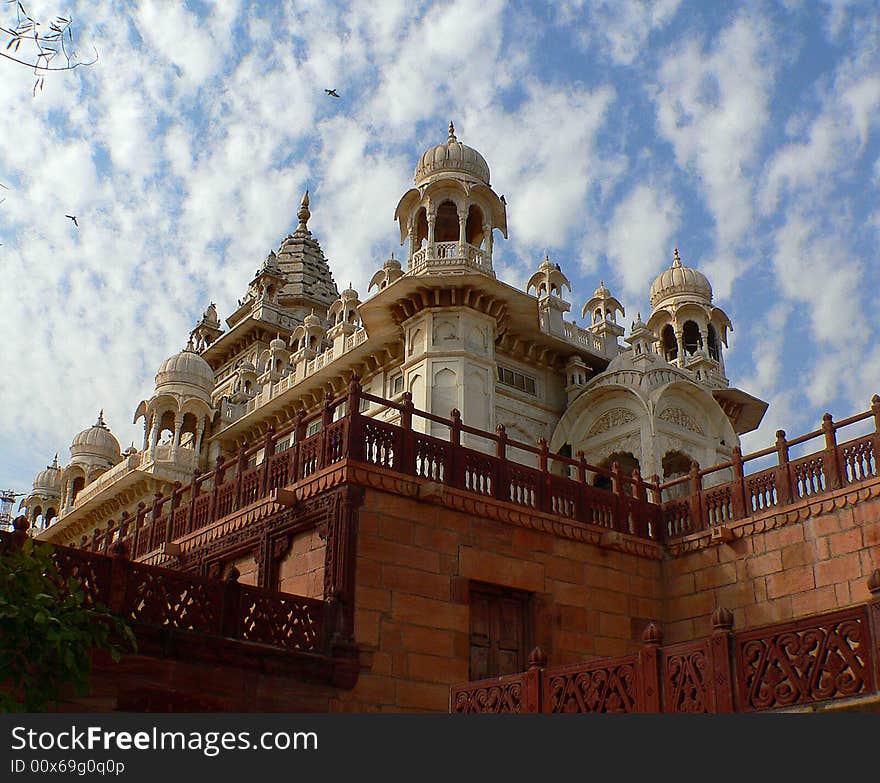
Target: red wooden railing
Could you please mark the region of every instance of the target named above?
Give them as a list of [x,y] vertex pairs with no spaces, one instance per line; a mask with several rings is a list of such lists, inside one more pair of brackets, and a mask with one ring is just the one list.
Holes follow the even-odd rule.
[[643,648],[633,655],[548,668],[546,656],[538,648],[531,654],[528,671],[507,676],[454,685],[450,693],[450,711],[458,713],[639,713],[703,713],[752,712],[795,708],[818,703],[880,696],[880,568],[867,580],[872,599],[867,603],[792,621],[733,633],[731,612],[720,608],[713,615],[713,632],[710,637],[663,647],[661,630],[652,622],[645,631]]
[[[223,637],[245,642],[254,642],[295,652],[329,654],[330,623],[325,623],[325,603],[321,600],[242,585],[237,582],[238,572],[233,570],[225,580],[211,579],[132,561],[125,558],[125,546],[114,546],[114,556],[51,544],[59,586],[66,590],[72,582],[82,588],[88,604],[101,603],[136,628],[157,628],[211,637]],[[26,519],[22,530],[15,533],[0,533],[0,553],[21,542],[26,536]]]
[[[196,474],[188,485],[177,485],[170,495],[157,495],[151,505],[139,504],[137,513],[107,522],[81,541],[81,547],[106,552],[115,541],[126,541],[137,559],[268,496],[273,490],[293,485],[345,459],[365,463],[561,517],[655,541],[669,541],[809,497],[877,477],[880,473],[880,396],[874,395],[870,410],[836,423],[826,413],[822,428],[790,441],[779,430],[775,446],[743,456],[737,446],[730,461],[701,470],[695,461],[688,475],[663,483],[655,476],[646,482],[636,469],[631,476],[624,475],[615,463],[610,470],[587,463],[581,452],[574,458],[551,453],[543,438],[535,446],[508,439],[503,425],[493,433],[466,426],[455,409],[449,419],[415,409],[407,392],[399,404],[364,392],[355,377],[346,395],[326,398],[321,411],[310,415],[300,412],[289,425],[277,431],[271,428],[261,440],[241,449],[233,458],[219,459],[211,472]],[[874,432],[837,444],[838,430],[873,418]],[[397,412],[395,424],[362,414],[363,402]],[[816,438],[824,438],[823,449],[790,460],[789,450]],[[746,466],[775,454],[778,464],[747,474]],[[685,484],[688,495],[662,501],[662,497]],[[714,476],[727,470],[734,480],[711,485]],[[592,485],[598,475],[606,478],[612,487],[609,491]],[[445,433],[444,438],[420,431],[439,429]],[[525,457],[538,467],[522,464]]]

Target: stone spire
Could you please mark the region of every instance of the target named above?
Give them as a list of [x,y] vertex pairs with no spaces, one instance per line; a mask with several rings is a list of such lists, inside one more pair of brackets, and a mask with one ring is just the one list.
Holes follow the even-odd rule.
[[298,213],[298,224],[294,232],[283,241],[272,261],[284,282],[278,294],[280,306],[298,311],[299,318],[303,318],[313,309],[323,317],[332,303],[340,297],[327,261],[319,244],[307,226],[311,216],[309,191],[305,190]]
[[301,207],[297,213],[299,223],[297,227],[297,231],[308,232],[307,223],[311,215],[309,208],[309,192],[307,189],[304,193],[301,203]]

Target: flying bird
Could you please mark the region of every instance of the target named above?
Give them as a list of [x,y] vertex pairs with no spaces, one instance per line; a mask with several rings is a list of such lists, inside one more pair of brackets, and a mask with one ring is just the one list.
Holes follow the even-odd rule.
[[74,225],[78,228],[78,224],[76,216],[66,214],[65,216],[73,221]]
[[340,98],[341,96],[336,92],[335,88],[333,89],[326,89],[325,87],[325,93],[329,96],[335,97],[336,98]]

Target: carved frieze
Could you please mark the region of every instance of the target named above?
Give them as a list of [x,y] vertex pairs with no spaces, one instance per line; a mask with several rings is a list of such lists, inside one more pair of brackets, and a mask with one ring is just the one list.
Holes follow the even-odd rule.
[[587,437],[592,437],[603,433],[635,420],[637,415],[627,408],[617,407],[609,410],[600,415],[594,423],[587,434]]
[[667,407],[659,414],[658,418],[701,435],[704,435],[704,430],[694,417],[686,411],[678,407]]

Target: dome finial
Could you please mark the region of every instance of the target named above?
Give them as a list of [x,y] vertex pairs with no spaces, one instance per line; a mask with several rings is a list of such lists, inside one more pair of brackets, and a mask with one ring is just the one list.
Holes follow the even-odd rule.
[[674,250],[673,260],[672,267],[675,268],[681,268],[681,261],[679,253],[677,246]]
[[95,426],[104,427],[106,426],[103,415],[103,408],[102,408],[99,413],[98,419],[97,420]]
[[52,465],[48,466],[55,469],[59,468],[58,459],[58,453],[56,452],[53,459]]
[[304,193],[301,203],[301,207],[297,213],[299,221],[298,229],[307,229],[307,223],[311,214],[309,208],[309,192],[307,189]]
[[454,122],[450,120],[448,128],[448,136],[447,143],[453,142],[457,141],[455,134]]

